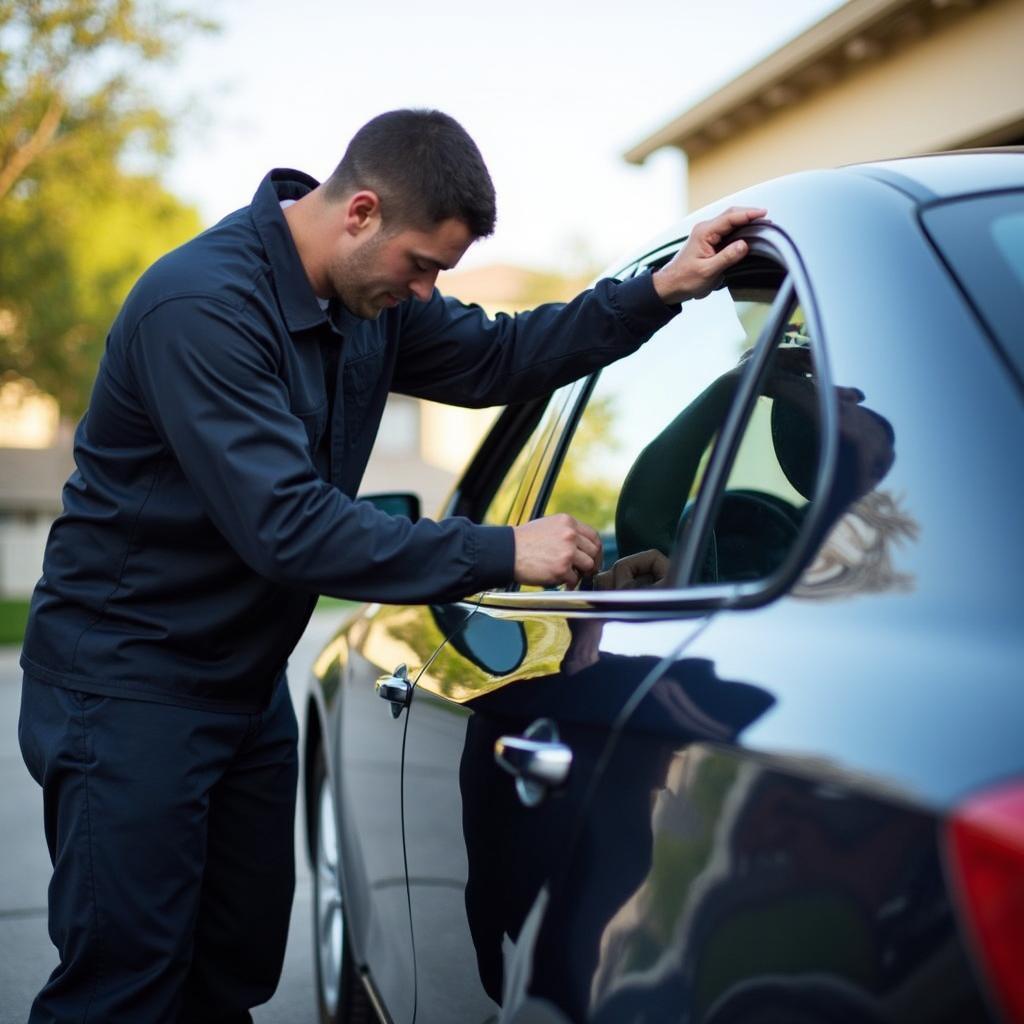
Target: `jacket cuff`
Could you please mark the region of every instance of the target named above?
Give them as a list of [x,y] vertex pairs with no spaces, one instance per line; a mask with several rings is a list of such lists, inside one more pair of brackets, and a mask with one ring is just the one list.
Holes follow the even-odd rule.
[[652,333],[662,327],[681,311],[681,303],[667,304],[658,294],[654,286],[652,276],[648,270],[636,276],[618,283],[612,293],[612,300],[619,315],[631,328],[639,332]]
[[475,526],[473,534],[476,544],[476,562],[473,575],[477,589],[488,589],[494,587],[507,585],[513,581],[515,558],[515,544],[513,528],[508,526]]

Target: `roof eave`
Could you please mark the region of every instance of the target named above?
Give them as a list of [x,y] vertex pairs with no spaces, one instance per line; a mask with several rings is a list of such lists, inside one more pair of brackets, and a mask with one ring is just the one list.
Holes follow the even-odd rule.
[[763,99],[774,89],[779,90],[796,75],[812,68],[827,55],[856,39],[877,23],[917,4],[918,0],[849,0],[845,4],[749,69],[628,150],[623,157],[630,163],[639,164],[656,151],[667,146],[674,146],[689,153],[688,145],[707,129],[754,101]]

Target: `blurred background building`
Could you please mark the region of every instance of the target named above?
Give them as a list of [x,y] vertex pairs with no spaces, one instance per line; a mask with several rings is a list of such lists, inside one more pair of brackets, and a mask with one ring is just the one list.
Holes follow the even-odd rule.
[[798,170],[933,151],[1024,143],[1024,2],[1020,0],[850,0],[815,25],[636,144],[624,156],[636,164],[663,148],[674,147],[686,154],[688,167],[687,191],[690,208],[695,209],[750,184]]

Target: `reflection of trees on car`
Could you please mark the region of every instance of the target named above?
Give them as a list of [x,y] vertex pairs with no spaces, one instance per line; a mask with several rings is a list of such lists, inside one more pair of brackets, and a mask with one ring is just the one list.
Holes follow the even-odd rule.
[[[662,805],[686,798],[693,806],[691,830],[685,836],[659,831],[652,846],[652,862],[646,882],[611,920],[602,938],[602,958],[614,961],[621,957],[624,970],[639,970],[648,965],[647,949],[659,950],[670,943],[676,926],[676,908],[708,863],[714,844],[714,829],[717,824],[716,812],[736,780],[739,764],[722,759],[704,757],[700,748],[694,748],[686,758],[678,756],[671,764],[664,788],[656,793],[652,817],[656,822],[663,813]],[[631,930],[623,934],[623,948],[610,957],[617,939],[616,921],[632,917],[642,917],[648,931],[642,942],[637,941],[643,933]],[[602,976],[599,970],[595,976],[595,985],[602,985]]]
[[[629,683],[636,702],[629,728],[617,740],[596,789],[586,797],[593,812],[587,814],[587,860],[554,894],[554,914],[535,961],[535,991],[583,1019],[604,993],[656,965],[678,931],[680,907],[687,906],[686,894],[697,892],[701,879],[717,872],[722,841],[721,808],[739,800],[744,789],[742,768],[734,761],[715,756],[706,745],[728,744],[774,705],[774,697],[759,686],[719,676],[710,660],[684,657],[652,677],[655,659],[601,653],[586,667],[559,680],[559,695],[576,701]],[[563,739],[575,752],[586,743],[586,732],[570,736],[565,729]],[[625,1013],[604,1020],[640,1019]],[[579,984],[586,979],[593,988],[585,992]],[[629,835],[629,843],[616,842],[618,835]],[[572,904],[573,915],[564,914],[565,904]]]
[[[653,843],[650,869],[640,885],[608,920],[601,934],[600,956],[587,997],[596,1022],[634,1019],[635,1006],[692,1006],[694,1019],[722,1022],[827,1021],[837,1024],[863,1024],[889,1018],[863,992],[881,985],[888,967],[874,955],[879,943],[899,938],[911,959],[925,949],[941,907],[941,870],[926,816],[898,811],[847,787],[853,780],[822,764],[813,779],[791,774],[792,765],[745,762],[718,746],[694,745],[674,752],[651,812]],[[890,895],[907,870],[909,864],[916,884],[897,907]],[[792,1011],[778,992],[768,1001],[768,989],[781,978],[791,987]],[[825,808],[816,800],[823,770],[832,780],[829,801]],[[762,989],[760,1012],[749,982]],[[891,856],[893,848],[905,850],[903,866]],[[908,939],[926,940],[916,949]]]
[[[549,662],[564,652],[563,660],[541,676],[542,658],[528,658],[516,668],[517,683],[532,676],[528,688],[498,686],[472,700],[460,775],[468,870],[466,904],[482,985],[497,1003],[503,990],[502,936],[516,940],[523,921],[543,883],[545,867],[571,839],[575,812],[589,792],[592,772],[605,745],[606,733],[593,725],[608,718],[629,699],[643,692],[635,713],[647,736],[626,735],[616,749],[611,791],[603,790],[604,811],[591,826],[608,837],[599,847],[612,849],[611,834],[623,829],[635,839],[599,864],[598,896],[589,906],[588,919],[597,926],[577,945],[578,955],[598,959],[597,937],[652,871],[652,797],[673,783],[665,778],[681,734],[696,740],[728,741],[772,706],[772,696],[756,686],[718,677],[711,663],[696,658],[678,662],[644,689],[659,659],[611,654],[600,650],[601,623],[583,620],[564,622],[550,637]],[[492,752],[498,736],[519,732],[542,710],[557,722],[562,741],[572,747],[574,767],[567,786],[540,805],[524,811],[509,780],[494,766]],[[714,845],[714,813],[735,773],[716,763],[706,773],[707,792],[698,805],[705,834],[699,849],[683,852],[693,860],[692,876],[700,871]],[[488,637],[497,650],[500,630],[512,641],[519,622],[498,619]],[[486,639],[466,636],[460,646],[473,648],[482,666],[486,660]],[[689,875],[676,875],[677,859],[672,852],[665,881],[685,885]],[[666,917],[660,937],[672,938],[674,922]],[[486,617],[478,614],[467,624],[466,633]]]

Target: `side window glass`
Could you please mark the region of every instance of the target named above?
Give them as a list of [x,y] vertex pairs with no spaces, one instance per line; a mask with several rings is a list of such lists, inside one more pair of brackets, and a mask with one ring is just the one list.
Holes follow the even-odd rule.
[[[584,386],[583,382],[575,382],[564,386],[554,393],[530,437],[498,484],[479,521],[488,525],[504,525],[518,522],[528,515],[534,506],[556,450],[565,412],[575,401]],[[636,269],[634,264],[610,276],[623,280],[633,275]]]
[[820,456],[820,398],[815,367],[815,346],[807,331],[803,310],[797,305],[791,312],[771,354],[729,470],[723,492],[717,499],[711,529],[702,541],[694,581],[698,583],[746,582],[766,579],[781,566],[796,541],[815,494]]
[[583,411],[552,489],[543,514],[566,512],[596,528],[604,543],[604,565],[591,584],[600,588],[626,587],[657,583],[663,577],[682,523],[700,486],[711,448],[727,414],[748,353],[757,341],[785,275],[774,263],[750,260],[725,288],[684,304],[683,311],[635,353],[602,370]]
[[520,450],[502,479],[482,515],[481,522],[488,525],[504,525],[518,520],[530,494],[535,491],[537,478],[542,478],[552,458],[555,442],[563,411],[577,385],[567,385],[554,394],[527,441]]

